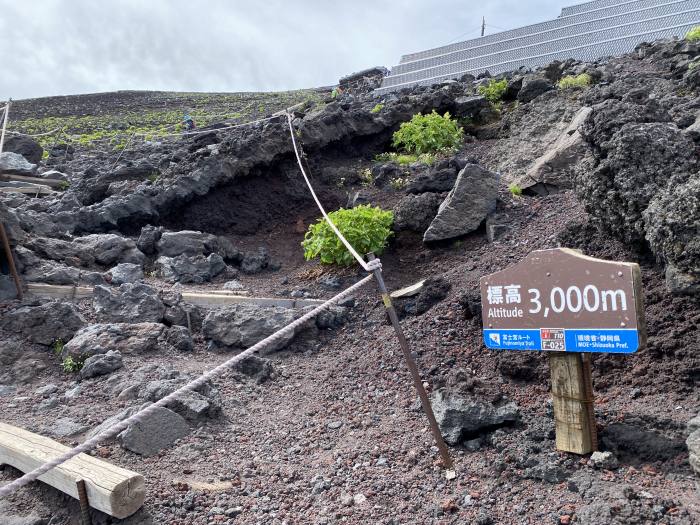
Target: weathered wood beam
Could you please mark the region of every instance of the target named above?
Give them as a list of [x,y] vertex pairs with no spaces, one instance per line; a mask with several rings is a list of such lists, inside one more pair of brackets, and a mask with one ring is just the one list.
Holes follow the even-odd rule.
[[11,174],[5,173],[0,173],[0,180],[5,181],[15,181],[24,182],[43,185],[52,187],[59,188],[63,187],[66,183],[65,181],[57,179],[52,179],[20,175]]
[[[188,303],[203,306],[222,306],[230,304],[254,304],[262,306],[278,306],[286,308],[303,308],[309,306],[317,306],[323,303],[323,300],[313,299],[266,298],[235,295],[223,290],[204,293],[182,291],[183,300]],[[84,299],[92,296],[93,288],[84,286],[54,285],[39,283],[29,283],[27,286],[28,292],[36,296],[50,298]]]
[[[79,498],[77,481],[81,479],[85,481],[89,506],[116,518],[123,519],[135,513],[143,504],[145,496],[145,483],[142,475],[113,465],[107,462],[85,454],[81,454],[40,476],[39,480],[76,499]],[[10,465],[24,472],[28,472],[69,450],[69,448],[49,438],[0,422],[0,464]]]

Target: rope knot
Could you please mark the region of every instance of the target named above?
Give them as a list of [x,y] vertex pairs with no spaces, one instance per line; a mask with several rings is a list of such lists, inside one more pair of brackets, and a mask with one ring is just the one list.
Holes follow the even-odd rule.
[[371,260],[366,263],[366,268],[368,272],[373,272],[377,270],[381,271],[382,267],[381,260],[378,258],[374,258],[376,259]]

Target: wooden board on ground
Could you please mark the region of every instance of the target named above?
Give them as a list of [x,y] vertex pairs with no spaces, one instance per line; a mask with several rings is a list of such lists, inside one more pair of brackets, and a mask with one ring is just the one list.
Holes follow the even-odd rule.
[[[225,291],[212,291],[205,293],[182,291],[183,300],[188,303],[201,306],[224,306],[230,304],[254,304],[262,306],[277,306],[287,308],[302,308],[310,306],[318,306],[325,301],[316,299],[263,298],[233,295]],[[39,283],[29,283],[27,286],[28,292],[36,296],[48,298],[83,299],[91,297],[93,293],[93,288],[84,286],[54,285]]]
[[58,193],[48,187],[44,186],[32,186],[16,187],[8,186],[6,187],[0,187],[0,192],[9,193],[19,193],[33,195],[44,195]]
[[[116,518],[123,519],[135,513],[143,504],[145,496],[144,476],[85,454],[81,454],[40,476],[39,480],[78,500],[77,480],[83,479],[85,483],[90,506]],[[69,450],[69,448],[51,439],[4,423],[0,423],[0,464],[7,464],[24,472],[28,472]]]
[[390,297],[393,298],[411,297],[416,295],[420,292],[426,280],[422,280],[414,284],[395,291],[390,293]]
[[0,180],[7,181],[14,181],[25,182],[35,184],[39,184],[56,188],[60,188],[66,185],[66,181],[55,179],[48,179],[37,177],[18,175],[3,173],[0,176]]
[[590,364],[585,363],[580,353],[549,353],[554,415],[556,430],[556,449],[579,454],[587,454],[597,449],[597,440],[593,408],[592,388],[590,384],[590,375],[586,373],[586,365],[590,369]]

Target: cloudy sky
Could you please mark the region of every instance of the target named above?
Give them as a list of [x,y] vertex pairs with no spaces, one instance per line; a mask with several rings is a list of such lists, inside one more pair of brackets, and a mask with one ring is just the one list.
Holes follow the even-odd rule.
[[0,99],[85,93],[130,89],[179,91],[246,91],[279,90],[330,85],[346,74],[376,65],[395,65],[401,55],[477,36],[483,15],[490,33],[558,16],[562,6],[579,3],[575,0],[353,0],[342,2],[319,0],[0,0]]

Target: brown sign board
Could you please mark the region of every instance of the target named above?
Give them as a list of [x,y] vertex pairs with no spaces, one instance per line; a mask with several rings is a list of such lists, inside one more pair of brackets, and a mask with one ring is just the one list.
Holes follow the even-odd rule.
[[535,251],[510,268],[482,277],[480,281],[484,342],[488,348],[507,350],[561,351],[576,352],[631,353],[643,348],[647,342],[642,301],[640,268],[634,263],[607,261],[583,255],[577,250],[558,248]]

